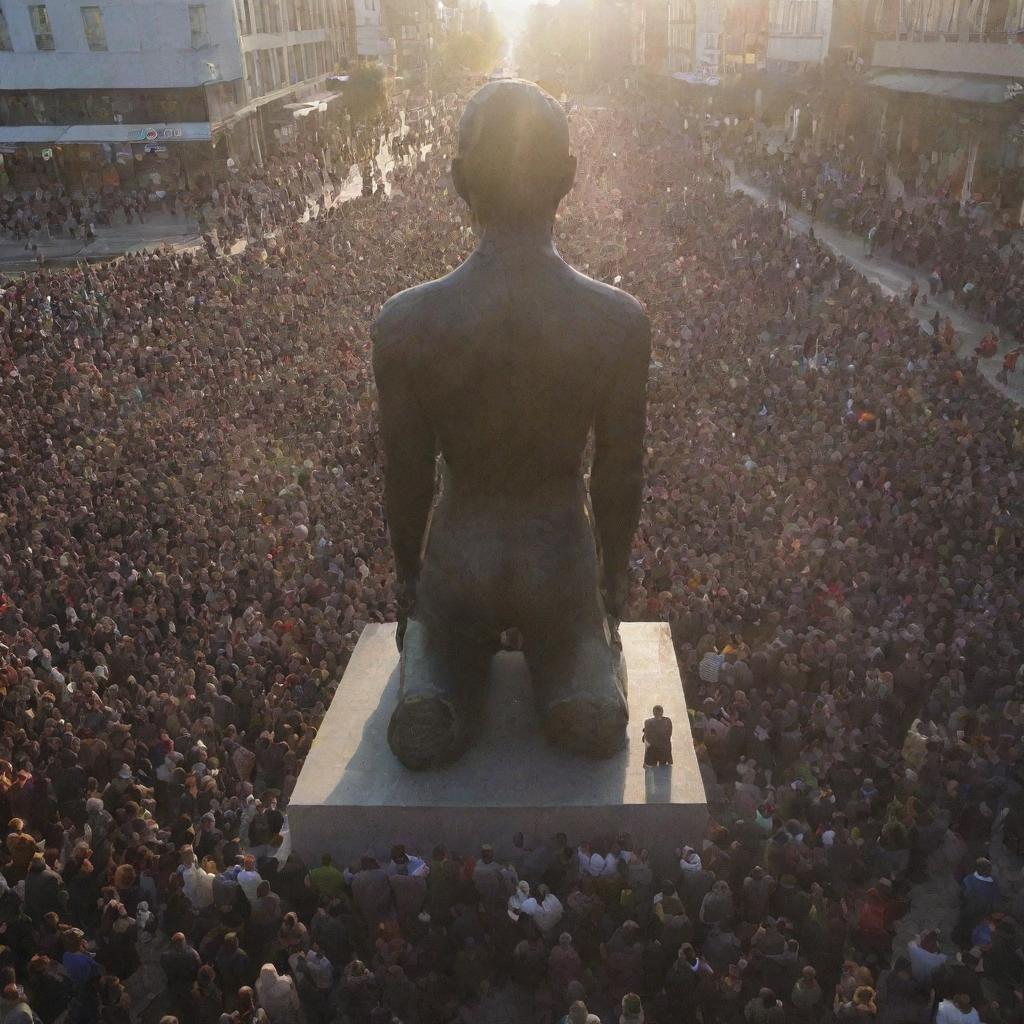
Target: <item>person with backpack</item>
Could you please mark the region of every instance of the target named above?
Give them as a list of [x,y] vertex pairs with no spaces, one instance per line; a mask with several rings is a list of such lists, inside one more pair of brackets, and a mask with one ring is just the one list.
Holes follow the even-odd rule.
[[41,1018],[32,1010],[19,986],[11,983],[5,986],[0,994],[0,1020],[5,1024],[42,1024]]

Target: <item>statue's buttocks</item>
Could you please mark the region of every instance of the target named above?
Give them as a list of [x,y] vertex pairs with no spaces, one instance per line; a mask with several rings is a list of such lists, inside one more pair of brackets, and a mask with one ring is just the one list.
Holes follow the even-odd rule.
[[[582,752],[605,755],[621,745],[626,721],[625,675],[613,629],[625,588],[628,553],[639,510],[649,337],[646,316],[632,297],[579,274],[562,261],[551,244],[551,222],[574,171],[563,114],[550,98],[526,82],[500,82],[484,88],[471,102],[460,129],[460,158],[453,163],[453,177],[484,231],[479,247],[455,273],[390,299],[374,327],[374,357],[387,465],[387,511],[408,620],[403,649],[402,694],[391,723],[391,744],[410,767],[433,767],[455,757],[469,742],[490,659],[505,628],[521,629],[544,727],[550,738]],[[518,139],[517,154],[535,154],[537,161],[516,173],[507,155],[492,152],[509,141],[493,134],[493,122],[512,111],[521,131],[543,137]],[[589,501],[583,478],[583,455],[592,432],[595,443]],[[442,455],[443,483],[434,513],[436,454]],[[566,145],[536,149],[547,133]]]

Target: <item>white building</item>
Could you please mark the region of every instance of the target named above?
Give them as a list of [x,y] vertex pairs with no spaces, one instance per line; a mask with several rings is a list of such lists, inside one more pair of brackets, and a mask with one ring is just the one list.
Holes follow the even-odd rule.
[[771,0],[769,7],[769,25],[767,49],[768,68],[778,70],[822,63],[828,54],[833,13],[833,0]]
[[695,0],[669,0],[668,31],[666,70],[672,73],[686,73],[695,71],[693,64],[695,44],[696,10]]
[[712,79],[718,76],[721,70],[724,9],[724,0],[670,0],[669,6],[668,45],[668,72],[689,75],[688,80],[698,81]]
[[353,0],[353,11],[355,27],[356,53],[360,60],[387,60],[393,56],[393,46],[389,41],[384,17],[382,0]]
[[876,146],[885,157],[890,181],[925,192],[952,185],[963,203],[976,194],[1018,211],[1018,221],[1024,223],[1024,69],[1024,0],[981,0],[967,4],[952,0],[936,0],[929,4],[880,0],[875,12],[872,70],[867,79],[879,106]]
[[696,7],[694,70],[701,74],[715,76],[721,72],[724,7],[724,0],[697,0]]
[[[31,184],[32,177],[91,187],[157,183],[177,186],[202,167],[227,156],[260,158],[273,139],[274,124],[263,112],[276,101],[329,101],[323,82],[348,57],[348,12],[345,0],[106,0],[87,5],[61,1],[0,0],[0,150],[8,183]],[[283,113],[294,120],[295,109]]]

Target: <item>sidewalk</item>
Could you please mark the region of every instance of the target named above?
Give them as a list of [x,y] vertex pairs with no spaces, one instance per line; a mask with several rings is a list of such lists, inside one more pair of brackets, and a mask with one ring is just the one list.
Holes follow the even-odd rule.
[[[162,245],[180,247],[195,245],[201,241],[196,223],[189,218],[164,214],[153,214],[142,225],[136,221],[130,224],[120,223],[109,226],[96,226],[96,238],[87,244],[83,239],[60,236],[49,239],[44,236],[35,241],[48,266],[80,260],[106,259],[120,254],[157,248]],[[0,238],[0,270],[9,272],[34,268],[36,251],[26,250],[24,241],[16,241],[6,236]]]
[[[154,250],[161,247],[180,249],[195,248],[203,242],[196,220],[187,217],[155,214],[147,217],[145,223],[118,224],[96,227],[96,238],[87,244],[84,240],[58,236],[52,239],[40,238],[35,241],[49,268],[71,264],[77,261],[105,260],[128,253]],[[358,164],[353,164],[340,188],[329,198],[319,195],[308,196],[308,207],[299,222],[303,222],[320,211],[321,207],[330,208],[360,196],[362,187],[361,171]],[[0,273],[15,273],[34,269],[36,252],[27,250],[24,242],[0,235]],[[376,156],[376,161],[385,177],[392,169],[395,162],[389,148]],[[245,249],[244,240],[233,240],[228,249],[233,254]]]
[[[921,299],[927,293],[928,283],[924,274],[881,255],[868,259],[863,239],[817,220],[814,224],[814,235],[870,281],[877,284],[886,296],[896,296],[905,301],[911,283],[916,278],[922,289]],[[955,328],[959,355],[964,358],[971,356],[981,337],[993,327],[952,304],[946,298],[929,296],[927,306],[919,300],[912,311],[927,333],[932,333],[930,322],[937,308],[943,318],[949,316]],[[1003,339],[999,353],[995,358],[979,360],[979,370],[991,386],[1016,404],[1024,406],[1024,372],[1011,375],[1009,384],[1003,384],[995,378],[1002,365],[1002,354],[1012,346]],[[731,187],[765,204],[780,205],[779,200],[737,174],[731,161],[727,161],[732,176]],[[808,233],[810,222],[808,215],[789,206],[787,220],[792,230]]]

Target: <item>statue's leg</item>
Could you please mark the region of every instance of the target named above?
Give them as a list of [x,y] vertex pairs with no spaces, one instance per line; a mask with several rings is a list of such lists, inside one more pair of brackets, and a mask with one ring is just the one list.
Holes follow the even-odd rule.
[[418,615],[408,621],[402,648],[399,700],[389,723],[388,738],[392,751],[406,767],[415,770],[433,770],[455,761],[463,754],[474,738],[491,659],[496,649],[496,638],[470,629],[456,629],[433,621],[429,615]]
[[524,650],[531,674],[535,696],[545,735],[554,744],[590,757],[609,757],[624,745],[628,718],[626,668],[620,645],[604,613],[599,596],[595,595],[594,602],[588,601],[585,609],[569,604],[563,612],[532,623],[526,633]]

